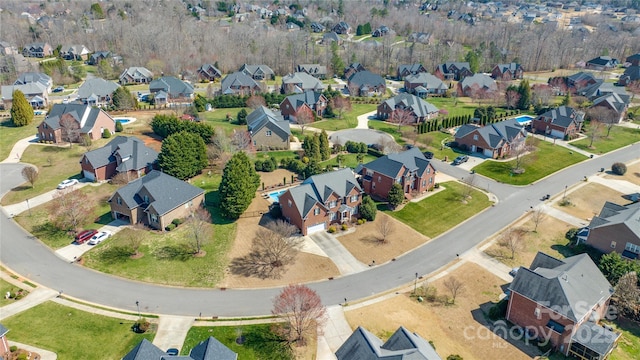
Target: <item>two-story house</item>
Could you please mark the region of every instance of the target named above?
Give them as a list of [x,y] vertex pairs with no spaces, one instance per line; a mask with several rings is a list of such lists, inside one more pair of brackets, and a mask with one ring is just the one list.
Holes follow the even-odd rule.
[[407,92],[422,98],[426,97],[430,94],[440,95],[445,94],[448,88],[446,84],[444,84],[442,80],[432,74],[425,72],[406,76],[404,80],[404,87]]
[[269,66],[265,65],[252,65],[244,64],[240,67],[239,71],[244,73],[248,75],[253,79],[257,81],[268,80],[275,80],[275,74],[273,70]]
[[34,57],[41,58],[53,55],[53,49],[49,43],[45,42],[37,42],[31,43],[25,45],[22,50],[22,55],[25,57]]
[[261,106],[250,113],[247,117],[247,125],[253,146],[259,150],[289,150],[290,138],[291,134],[289,121],[283,119],[281,115],[277,114],[265,107]]
[[402,112],[413,120],[413,123],[419,123],[424,122],[437,116],[439,112],[438,108],[418,96],[405,93],[401,93],[382,102],[377,108],[377,119],[393,119]]
[[222,74],[220,70],[213,65],[211,64],[204,64],[198,69],[197,74],[199,79],[202,80],[214,81],[222,77]]
[[122,72],[119,77],[119,81],[121,85],[132,84],[143,84],[150,83],[153,79],[153,73],[149,70],[143,67],[129,67]]
[[115,133],[115,121],[111,116],[101,109],[84,104],[55,104],[45,119],[37,126],[38,131],[37,135],[40,141],[50,141],[54,143],[59,143],[68,141],[79,142],[83,135],[88,136],[92,141],[101,138],[104,131],[108,129],[111,133]]
[[82,173],[86,179],[93,181],[104,181],[110,179],[117,174],[125,173],[129,181],[137,178],[152,170],[157,160],[158,154],[156,151],[145,145],[143,141],[133,136],[117,136],[106,145],[101,148],[86,152],[82,157],[80,161]]
[[191,102],[194,92],[194,88],[192,84],[181,80],[173,76],[165,76],[150,82],[149,85],[149,89],[152,94],[154,94],[156,103],[171,102]]
[[442,80],[454,80],[459,81],[465,77],[473,75],[473,73],[470,69],[470,66],[468,62],[446,62],[437,66],[434,72],[434,75]]
[[490,93],[498,91],[497,85],[494,79],[487,75],[478,73],[464,78],[458,84],[458,96],[467,96],[471,97],[476,96],[482,93]]
[[300,111],[304,111],[316,115],[314,116],[322,117],[328,104],[328,100],[321,92],[309,90],[302,93],[287,96],[280,105],[280,111],[284,119],[295,121]]
[[629,259],[636,259],[640,258],[640,215],[640,202],[636,202],[628,205],[620,205],[607,201],[604,205],[599,215],[593,217],[588,227],[588,235],[586,239],[586,243],[604,253],[616,252]]
[[410,75],[416,75],[420,73],[427,73],[427,71],[422,64],[418,63],[413,63],[415,64],[402,64],[398,66],[397,73],[397,77],[396,75],[397,80],[405,80],[406,77]]
[[366,70],[357,72],[348,79],[348,89],[351,96],[367,96],[380,95],[386,93],[386,83],[384,77]]
[[571,138],[578,134],[581,129],[584,119],[584,113],[578,111],[571,107],[565,106],[560,106],[560,107],[552,109],[540,115],[532,120],[531,127],[537,133],[542,133],[552,137],[563,139],[567,137]]
[[325,79],[327,74],[327,70],[326,66],[318,64],[300,64],[296,66],[296,72],[303,72],[321,80]]
[[74,44],[75,45],[63,45],[60,49],[60,56],[67,60],[75,60],[79,61],[88,60],[89,56],[91,52],[86,46]]
[[281,94],[301,93],[309,90],[321,92],[324,88],[322,82],[315,77],[305,72],[298,72],[284,76],[283,75],[281,89]]
[[472,152],[480,153],[489,158],[496,158],[508,155],[522,148],[525,144],[527,133],[524,127],[514,119],[510,119],[481,127],[470,124],[463,124],[457,131],[455,135],[455,140],[460,148],[469,150]]
[[363,191],[350,168],[339,170],[312,176],[307,179],[300,185],[289,189],[279,197],[279,201],[283,217],[289,222],[299,228],[304,235],[326,230],[331,224],[347,222],[359,216],[359,206],[362,200]]
[[226,76],[221,82],[221,94],[247,95],[251,95],[262,92],[262,86],[251,77],[243,72],[236,72]]
[[100,78],[94,78],[86,80],[78,89],[77,94],[78,100],[86,104],[93,106],[102,106],[110,104],[112,100],[112,96],[114,92],[119,86],[117,83]]
[[491,77],[497,80],[509,81],[523,78],[524,70],[521,64],[515,63],[511,62],[513,63],[499,64],[494,67],[491,72]]

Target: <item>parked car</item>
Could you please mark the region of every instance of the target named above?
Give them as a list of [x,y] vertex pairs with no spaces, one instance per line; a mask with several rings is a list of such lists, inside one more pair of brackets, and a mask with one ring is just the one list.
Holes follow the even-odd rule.
[[516,276],[518,271],[519,271],[520,267],[514,267],[516,268],[512,268],[509,272],[509,275],[513,277],[515,277]]
[[97,234],[97,230],[93,229],[89,230],[85,230],[79,233],[75,236],[75,241],[77,244],[81,244],[85,242]]
[[429,151],[426,151],[423,153],[426,159],[432,159],[434,155],[434,153]]
[[463,163],[468,161],[468,156],[464,155],[462,155],[457,157],[456,157],[453,162],[453,165],[459,165]]
[[63,180],[59,185],[58,183],[57,189],[60,190],[68,188],[78,184],[78,180],[76,179],[66,179],[68,180]]
[[168,350],[167,348],[166,354],[170,356],[175,356],[179,355],[179,350],[176,348],[169,348]]
[[104,231],[102,231],[97,233],[88,241],[89,246],[90,245],[96,245],[108,238],[112,235],[110,232]]
[[64,91],[64,87],[63,86],[59,86],[55,88],[51,91],[56,92],[60,92]]

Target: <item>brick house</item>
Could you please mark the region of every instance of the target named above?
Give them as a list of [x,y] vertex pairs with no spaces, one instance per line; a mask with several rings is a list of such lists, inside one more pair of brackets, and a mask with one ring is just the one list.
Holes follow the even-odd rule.
[[9,358],[10,348],[10,347],[6,338],[6,334],[10,331],[1,324],[0,325],[0,358],[7,359]]
[[470,66],[468,62],[446,62],[437,66],[434,72],[434,75],[442,80],[454,80],[459,81],[465,77],[473,75],[473,73],[470,69]]
[[265,65],[252,65],[244,64],[240,67],[239,71],[244,73],[249,76],[253,79],[258,81],[267,80],[275,80],[275,74],[273,70],[269,66]]
[[41,58],[53,55],[53,49],[49,43],[45,42],[38,42],[34,43],[30,43],[25,45],[22,50],[22,55],[25,57],[34,57]]
[[141,223],[162,231],[173,220],[187,217],[199,207],[204,201],[204,190],[157,170],[153,170],[146,175],[131,182],[115,191],[108,201],[110,205],[112,215],[114,219],[127,219],[131,225]]
[[640,80],[640,66],[636,65],[635,65],[628,67],[620,77],[618,83],[619,85],[626,86],[630,86],[633,81],[637,81]]
[[299,228],[304,235],[326,230],[331,224],[348,222],[359,216],[359,206],[362,200],[362,190],[351,169],[347,168],[340,170],[311,176],[300,185],[289,189],[279,197],[279,201],[283,217],[289,222]]
[[[593,104],[590,108],[602,107],[614,112],[618,117],[611,122],[615,123],[619,123],[623,120],[629,105],[630,98],[628,95],[616,93],[612,93],[606,94],[592,100]],[[604,123],[608,120],[603,119]]]
[[327,74],[327,67],[319,64],[300,64],[296,66],[296,72],[303,72],[321,80],[325,79]]
[[529,268],[521,267],[511,284],[506,316],[507,320],[524,329],[528,335],[538,339],[550,341],[552,348],[566,356],[571,355],[583,359],[605,359],[613,349],[620,335],[598,325],[599,320],[604,318],[613,289],[595,264],[586,253],[559,260],[539,251]]
[[405,112],[414,121],[411,123],[419,123],[424,122],[437,116],[439,112],[439,109],[430,103],[422,99],[417,96],[405,93],[402,93],[386,100],[377,107],[377,119],[392,119],[399,113]]
[[300,93],[311,90],[321,92],[324,88],[322,82],[315,77],[305,72],[296,72],[282,77],[281,93],[283,94]]
[[640,256],[640,228],[638,220],[640,217],[640,202],[636,202],[628,205],[619,205],[607,201],[604,205],[599,215],[593,217],[588,227],[588,234],[586,243],[604,253],[616,252],[629,259],[638,259]]
[[428,94],[433,94],[440,95],[445,94],[448,88],[439,78],[431,74],[424,72],[413,75],[405,76],[404,87],[406,92],[417,95],[419,97],[423,98],[428,96]]
[[228,74],[221,82],[221,93],[224,94],[247,95],[251,95],[262,92],[262,86],[251,77],[243,72],[234,72],[236,73]]
[[197,74],[199,79],[202,80],[207,80],[212,82],[222,77],[222,75],[221,71],[211,64],[204,64],[198,69]]
[[289,149],[291,132],[289,121],[285,120],[278,114],[263,106],[262,106],[249,113],[247,117],[248,130],[253,146],[259,150],[277,150]]
[[416,75],[420,73],[427,73],[427,71],[422,64],[418,63],[413,63],[415,64],[403,64],[398,66],[397,73],[397,77],[396,75],[397,80],[404,80],[407,76],[412,75]]
[[337,360],[367,359],[367,360],[390,359],[441,360],[441,358],[436,352],[429,342],[416,333],[411,332],[403,326],[399,327],[384,343],[376,336],[365,329],[359,326],[340,347],[335,353]]
[[21,91],[31,106],[35,109],[48,107],[49,103],[49,95],[46,86],[39,82],[33,82],[19,85],[5,85],[1,86],[2,102],[4,109],[10,109],[13,102],[13,92],[17,90]]
[[81,104],[55,104],[45,119],[37,127],[38,131],[37,135],[41,141],[50,141],[54,143],[59,143],[68,141],[68,135],[62,132],[72,131],[71,138],[73,142],[79,142],[82,136],[86,134],[92,141],[101,138],[104,130],[108,130],[112,133],[115,133],[115,122],[113,118],[101,109]]
[[344,69],[344,79],[348,79],[356,73],[362,71],[366,71],[366,68],[360,63],[352,63]]
[[127,179],[135,179],[152,170],[154,165],[157,161],[158,153],[154,150],[146,146],[143,141],[135,137],[117,136],[102,148],[96,149],[85,153],[80,160],[81,168],[84,177],[92,181],[105,181],[120,173],[127,173]]
[[119,77],[119,83],[123,85],[130,84],[139,84],[150,83],[153,79],[153,73],[149,70],[143,67],[129,67],[122,72]]
[[61,47],[60,52],[61,57],[67,60],[74,60],[81,61],[88,60],[91,51],[83,45],[79,45],[66,45]]
[[590,60],[586,62],[586,68],[600,71],[605,70],[611,69],[617,67],[619,63],[617,59],[606,56],[600,56]]
[[481,93],[489,93],[498,91],[497,85],[494,79],[487,75],[478,73],[470,76],[465,77],[463,80],[458,83],[458,89],[457,87],[458,96],[467,96],[471,97],[479,95],[481,96]]
[[584,118],[584,113],[577,111],[573,108],[566,106],[560,106],[560,107],[552,109],[540,115],[532,120],[531,126],[533,131],[537,133],[543,133],[552,137],[563,139],[567,137],[571,138],[578,134],[582,126]]
[[527,134],[523,126],[514,119],[510,119],[492,124],[482,127],[476,125],[468,124],[462,125],[457,131],[455,135],[455,140],[460,148],[470,150],[471,152],[480,153],[487,157],[496,158],[507,156],[512,152],[524,146]]
[[587,86],[595,84],[597,81],[594,76],[590,73],[586,72],[580,72],[566,77],[566,84],[569,89],[572,93],[576,93]]
[[280,111],[284,119],[295,121],[297,115],[299,111],[309,111],[313,113],[318,117],[322,117],[328,104],[328,99],[320,92],[310,90],[303,93],[287,96],[280,105]]
[[348,79],[348,88],[351,96],[369,96],[385,94],[386,90],[386,83],[383,77],[377,74],[365,70],[357,72]]
[[[194,88],[192,84],[181,80],[173,76],[165,76],[154,80],[149,83],[149,91],[155,95],[156,103],[169,102],[191,102],[194,95]],[[160,102],[160,95],[164,95],[166,100]]]
[[387,199],[389,191],[394,183],[399,183],[403,188],[406,197],[411,198],[416,194],[421,194],[433,188],[435,184],[435,180],[436,170],[429,160],[423,155],[417,147],[399,153],[386,155],[370,162],[359,166],[356,171],[361,177],[361,181],[364,192],[374,197],[382,199]]
[[491,77],[497,80],[509,81],[523,78],[524,70],[520,64],[516,63],[508,63],[506,64],[499,64],[494,67],[491,72]]

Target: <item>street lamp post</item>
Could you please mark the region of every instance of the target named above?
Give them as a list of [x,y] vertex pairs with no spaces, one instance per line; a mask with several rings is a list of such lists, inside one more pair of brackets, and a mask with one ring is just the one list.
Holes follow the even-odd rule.
[[414,286],[414,295],[415,295],[417,291],[417,286],[418,274],[416,271],[415,275]]
[[31,213],[31,211],[28,197],[26,200],[26,201],[29,213],[29,216],[33,215]]
[[139,301],[134,302],[136,303],[138,313],[139,317],[140,319],[141,317],[139,306]]
[[566,184],[565,187],[563,195],[563,203],[565,202],[566,198],[566,192],[568,187]]

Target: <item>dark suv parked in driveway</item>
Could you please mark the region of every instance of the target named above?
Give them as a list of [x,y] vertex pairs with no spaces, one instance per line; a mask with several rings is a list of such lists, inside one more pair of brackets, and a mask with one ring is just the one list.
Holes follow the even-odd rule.
[[434,155],[434,153],[429,151],[426,151],[423,153],[426,159],[432,159]]

